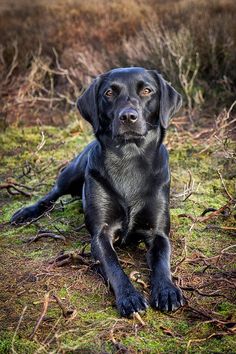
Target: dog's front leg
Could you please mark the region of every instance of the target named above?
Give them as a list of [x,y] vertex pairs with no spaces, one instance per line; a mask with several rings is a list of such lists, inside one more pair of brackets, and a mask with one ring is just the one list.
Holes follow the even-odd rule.
[[128,277],[120,266],[118,258],[113,246],[112,241],[113,237],[112,232],[112,228],[105,224],[101,230],[98,234],[93,235],[92,240],[92,254],[95,259],[99,261],[99,265],[101,272],[105,279],[111,286],[115,294],[117,307],[121,315],[127,317],[136,312],[144,311],[147,307],[147,302],[142,296],[134,287],[130,281]]
[[173,311],[175,310],[184,304],[184,299],[180,289],[172,282],[170,267],[170,260],[171,250],[169,238],[170,225],[170,221],[168,197],[168,189],[159,193],[159,199],[157,203],[158,207],[157,215],[155,215],[156,225],[152,237],[149,238],[149,248],[147,256],[150,269],[151,269],[151,306],[162,311]]
[[149,263],[151,270],[151,303],[152,307],[156,308],[162,311],[173,311],[182,306],[183,306],[184,302],[182,294],[180,289],[172,283],[170,268],[170,243],[167,235],[161,234],[156,234],[153,239],[153,243],[148,253],[148,257]]

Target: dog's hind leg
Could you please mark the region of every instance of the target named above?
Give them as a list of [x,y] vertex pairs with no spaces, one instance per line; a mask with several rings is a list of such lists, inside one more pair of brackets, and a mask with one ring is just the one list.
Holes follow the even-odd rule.
[[93,142],[87,146],[80,155],[79,155],[61,172],[54,186],[49,193],[34,204],[30,206],[25,207],[16,212],[12,217],[10,221],[13,225],[21,224],[32,220],[37,218],[41,215],[46,211],[50,210],[53,206],[57,199],[63,195],[71,194],[73,196],[77,196],[82,197],[82,192],[84,181],[84,176],[85,170],[87,163],[88,154],[95,142]]
[[56,184],[49,193],[34,204],[26,207],[22,208],[15,213],[13,215],[10,221],[12,225],[16,225],[25,223],[34,220],[32,219],[36,219],[41,215],[48,210],[50,210],[53,206],[56,200],[63,194],[58,188],[57,184]]

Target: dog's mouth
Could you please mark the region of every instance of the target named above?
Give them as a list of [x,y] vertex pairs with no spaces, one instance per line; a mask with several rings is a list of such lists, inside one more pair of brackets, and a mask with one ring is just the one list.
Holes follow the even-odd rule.
[[136,140],[145,138],[146,134],[146,131],[144,134],[135,132],[133,131],[126,131],[128,132],[119,133],[114,136],[115,139],[127,141],[128,140]]

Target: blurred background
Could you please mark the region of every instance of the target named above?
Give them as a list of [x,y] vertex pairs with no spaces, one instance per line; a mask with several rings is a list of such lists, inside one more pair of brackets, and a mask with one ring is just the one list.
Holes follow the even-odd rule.
[[31,125],[39,121],[43,124],[65,125],[75,118],[75,101],[82,89],[88,85],[95,76],[109,69],[120,66],[142,66],[152,69],[157,69],[184,95],[184,107],[183,114],[195,123],[204,120],[205,124],[210,124],[206,117],[219,113],[222,109],[231,107],[236,95],[236,49],[235,0],[148,0],[144,1],[134,0],[122,0],[118,1],[94,0],[85,1],[81,0],[40,0],[30,1],[26,0],[10,1],[2,0],[0,4],[0,26],[1,40],[0,44],[1,116],[1,124],[3,128],[13,123],[19,125]]

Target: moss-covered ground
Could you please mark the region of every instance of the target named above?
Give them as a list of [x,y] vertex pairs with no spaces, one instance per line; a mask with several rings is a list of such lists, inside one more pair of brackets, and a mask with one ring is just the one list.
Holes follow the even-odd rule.
[[[94,269],[93,264],[88,256],[90,237],[85,229],[75,230],[83,221],[81,200],[73,200],[68,196],[62,198],[51,213],[33,223],[18,227],[11,227],[8,222],[12,214],[22,206],[33,203],[51,187],[59,170],[81,150],[92,138],[91,134],[74,125],[66,128],[58,128],[47,126],[23,127],[8,127],[0,137],[1,164],[0,233],[1,260],[0,277],[0,353],[188,353],[236,353],[236,347],[233,335],[235,328],[235,307],[234,302],[235,288],[234,267],[235,213],[234,209],[235,187],[235,163],[234,146],[231,140],[211,138],[194,126],[181,124],[172,126],[167,137],[172,174],[171,212],[172,226],[171,236],[172,248],[172,267],[174,279],[183,290],[188,305],[174,313],[164,314],[150,309],[141,317],[145,324],[136,319],[121,319],[116,310],[114,296]],[[128,275],[139,272],[139,281],[134,284],[149,297],[148,269],[145,260],[145,247],[141,244],[134,248],[117,250],[120,259]],[[81,252],[86,245],[85,254],[79,263],[69,262],[63,266],[50,262],[62,253]],[[40,230],[46,230],[66,238],[60,239],[42,238],[36,242],[26,242],[32,237],[36,236]],[[2,188],[9,182],[30,195],[16,194],[16,189]],[[55,299],[54,294],[60,299],[66,310],[70,310],[68,316],[63,316],[62,310]],[[48,307],[41,322],[39,318],[49,295]],[[39,325],[32,336],[37,320]]]

